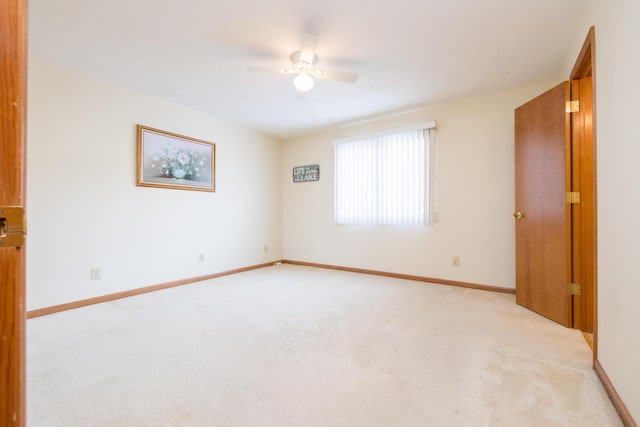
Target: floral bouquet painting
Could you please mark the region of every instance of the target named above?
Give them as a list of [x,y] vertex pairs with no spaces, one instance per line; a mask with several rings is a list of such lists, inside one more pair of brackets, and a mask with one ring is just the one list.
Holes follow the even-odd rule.
[[138,125],[138,162],[137,185],[142,186],[160,187],[206,191],[215,191],[215,144],[208,142]]
[[191,151],[183,144],[176,145],[168,142],[167,145],[159,152],[153,154],[151,168],[159,172],[159,177],[171,177],[178,179],[198,180],[207,173],[207,156],[195,151]]

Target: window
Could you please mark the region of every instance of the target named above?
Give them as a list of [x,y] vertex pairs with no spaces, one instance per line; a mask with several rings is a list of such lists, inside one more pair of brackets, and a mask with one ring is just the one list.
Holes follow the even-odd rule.
[[433,205],[433,144],[430,144],[430,134],[435,128],[435,121],[421,126],[376,135],[339,141],[334,141],[334,220],[336,224],[366,224],[413,225],[430,224],[430,212]]

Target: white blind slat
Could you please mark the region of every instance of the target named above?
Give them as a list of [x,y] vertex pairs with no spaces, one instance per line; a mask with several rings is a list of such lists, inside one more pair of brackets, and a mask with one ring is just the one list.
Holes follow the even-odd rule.
[[411,129],[393,134],[383,134],[360,140],[351,140],[334,145],[335,183],[335,198],[334,214],[336,224],[379,224],[420,225],[426,223],[428,194],[426,194],[429,162],[429,132],[422,129]]

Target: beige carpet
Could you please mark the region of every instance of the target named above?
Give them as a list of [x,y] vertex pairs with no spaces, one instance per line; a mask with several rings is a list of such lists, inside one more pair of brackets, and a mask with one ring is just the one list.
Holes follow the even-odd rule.
[[288,265],[280,265],[34,319],[28,320],[28,426],[539,426],[622,426],[591,366],[591,353],[580,332],[561,327],[514,304],[514,296],[396,279]]

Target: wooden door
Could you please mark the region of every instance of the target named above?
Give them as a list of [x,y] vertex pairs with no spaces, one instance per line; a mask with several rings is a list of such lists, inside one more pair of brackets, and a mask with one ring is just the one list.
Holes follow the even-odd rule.
[[595,217],[595,150],[593,134],[593,105],[592,76],[572,80],[571,98],[579,102],[578,111],[571,113],[572,131],[572,191],[580,193],[580,202],[571,205],[572,223],[572,282],[580,284],[581,292],[573,296],[573,327],[589,333],[593,332],[594,328],[595,255],[596,222]]
[[564,82],[515,110],[515,158],[516,172],[515,176],[516,192],[516,231],[516,303],[568,327],[572,326],[571,300],[568,291],[571,275],[570,267],[571,219],[567,201],[567,193],[569,189],[570,136],[569,115],[566,111],[566,102],[569,98],[569,82]]
[[[1,0],[0,5],[0,154],[0,206],[24,206],[25,161],[26,69],[26,17],[27,9],[26,0]],[[26,426],[25,415],[25,253],[23,247],[0,247],[0,426]],[[8,232],[6,208],[0,214],[0,239],[5,246],[15,236],[13,231]]]

